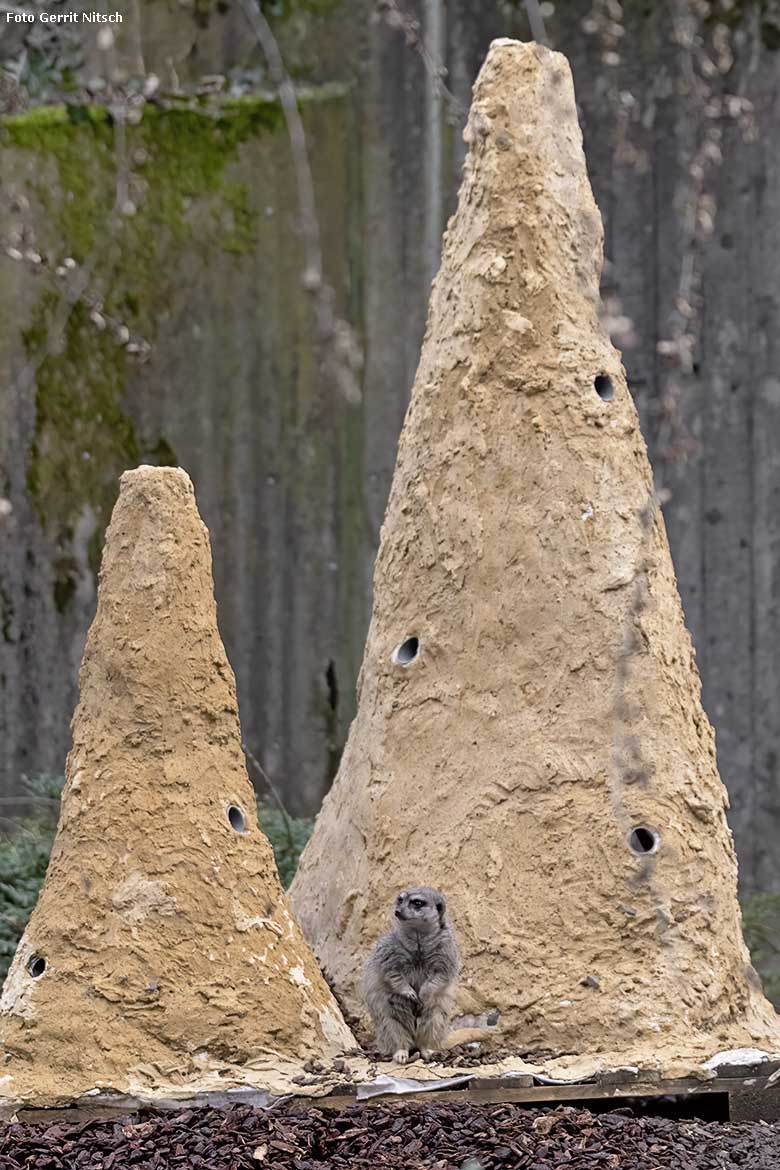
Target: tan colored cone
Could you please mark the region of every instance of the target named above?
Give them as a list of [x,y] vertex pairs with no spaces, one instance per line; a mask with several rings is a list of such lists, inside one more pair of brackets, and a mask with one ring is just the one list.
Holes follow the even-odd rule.
[[97,609],[85,650],[59,827],[44,887],[10,970],[0,1005],[0,1042],[6,1054],[0,1091],[29,1100],[76,1094],[100,1085],[128,1091],[139,1067],[182,1079],[223,1061],[238,1066],[270,1051],[284,1058],[327,1055],[355,1043],[290,912],[277,875],[270,844],[258,828],[254,797],[243,760],[234,679],[217,628],[208,533],[198,514],[191,482],[182,470],[144,467],[125,474],[106,540]]
[[[501,1038],[518,1046],[667,1059],[739,1045],[780,1046],[778,1020],[761,994],[741,937],[735,860],[710,726],[700,704],[700,682],[683,619],[662,519],[646,509],[652,497],[651,471],[620,359],[597,322],[603,231],[587,178],[570,72],[565,58],[537,46],[495,41],[476,85],[466,137],[469,149],[457,212],[449,226],[376,562],[373,612],[359,686],[359,707],[337,780],[323,808],[292,889],[294,910],[343,1003],[358,1011],[355,953],[363,955],[384,926],[391,897],[407,883],[435,885],[447,893],[464,955],[463,1011],[500,1013]],[[660,839],[657,851],[636,857],[629,848],[630,833],[638,848]]]

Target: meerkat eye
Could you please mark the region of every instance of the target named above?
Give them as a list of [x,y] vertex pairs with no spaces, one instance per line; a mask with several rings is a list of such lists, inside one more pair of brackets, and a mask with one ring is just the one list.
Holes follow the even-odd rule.
[[410,904],[413,908],[418,909],[423,908],[426,904],[423,900],[419,899],[411,899]]

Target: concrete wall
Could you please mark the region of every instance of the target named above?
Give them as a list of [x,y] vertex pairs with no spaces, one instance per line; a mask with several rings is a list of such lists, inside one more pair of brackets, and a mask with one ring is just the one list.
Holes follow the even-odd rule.
[[[284,133],[240,146],[234,162],[253,208],[252,246],[238,254],[196,235],[166,243],[159,258],[175,275],[157,321],[151,360],[143,369],[129,365],[116,384],[116,401],[149,452],[161,437],[193,476],[214,543],[221,624],[237,674],[246,739],[297,808],[315,808],[346,731],[369,606],[371,567],[405,405],[418,354],[436,238],[454,203],[462,149],[458,132],[473,78],[493,35],[529,35],[521,5],[430,0],[404,4],[446,60],[454,103],[438,94],[420,55],[368,0],[352,0],[315,17],[298,7],[282,33],[286,55],[299,77],[351,85],[347,95],[320,106],[309,127],[329,275],[365,346],[363,403],[354,410],[322,391],[311,355],[306,306],[298,291],[291,178]],[[683,0],[623,4],[625,36],[582,24],[600,5],[574,0],[548,20],[549,40],[572,60],[591,176],[606,227],[605,293],[614,299],[621,344],[659,478],[672,494],[665,510],[686,613],[698,649],[706,707],[717,728],[721,771],[731,793],[743,879],[749,887],[780,889],[773,844],[779,825],[780,680],[774,662],[780,617],[776,561],[780,467],[775,450],[780,407],[780,246],[779,53],[770,5],[732,4],[726,24],[693,22]],[[32,390],[14,403],[5,391],[2,404],[4,462],[10,461],[15,526],[1,555],[4,604],[2,760],[7,791],[21,769],[60,768],[74,693],[74,670],[95,590],[86,547],[105,519],[111,491],[84,502],[66,539],[53,533],[51,514],[40,519],[27,486],[36,433],[36,395]],[[238,11],[212,15],[204,29],[178,21],[162,30],[163,8],[134,8],[133,51],[162,73],[171,58],[182,76],[259,63]],[[3,334],[3,372],[25,360],[19,338],[39,302],[43,282],[0,257],[0,310],[18,323]],[[657,346],[684,329],[679,296],[690,272],[702,278],[693,321],[695,364],[685,371]],[[76,582],[61,613],[53,598],[63,564]],[[713,227],[691,228],[688,212],[694,196]],[[109,481],[129,454],[120,441],[106,465]],[[673,426],[662,404],[677,395]],[[122,254],[112,262],[121,282]]]
[[[177,462],[191,473],[212,540],[221,629],[240,682],[244,733],[274,778],[285,778],[292,800],[315,802],[332,772],[341,716],[359,664],[366,613],[364,572],[355,535],[362,530],[361,458],[362,408],[348,406],[321,370],[308,295],[301,287],[302,255],[295,225],[296,192],[286,135],[276,105],[251,100],[222,108],[218,121],[206,112],[148,110],[141,124],[128,128],[127,154],[138,190],[136,215],[112,218],[115,152],[112,131],[105,119],[70,122],[55,111],[33,111],[5,123],[3,157],[15,222],[47,265],[0,256],[0,362],[3,385],[0,436],[5,494],[14,508],[2,531],[1,753],[5,791],[13,791],[20,773],[62,769],[84,635],[93,611],[101,541],[123,467],[142,462]],[[345,96],[326,91],[304,102],[325,243],[325,263],[342,315],[354,311],[359,249],[348,225],[359,222],[360,198],[351,191],[355,140],[353,108]],[[87,285],[90,307],[80,302],[70,315],[61,352],[46,352],[46,338],[62,304],[60,296],[91,258],[93,266]],[[40,363],[35,380],[25,377],[30,363]]]

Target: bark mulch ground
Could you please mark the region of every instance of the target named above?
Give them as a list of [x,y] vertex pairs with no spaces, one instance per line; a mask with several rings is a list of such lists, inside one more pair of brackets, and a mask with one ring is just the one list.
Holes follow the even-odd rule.
[[731,1124],[633,1116],[628,1109],[594,1115],[582,1108],[531,1109],[510,1105],[477,1105],[431,1102],[422,1106],[399,1104],[351,1107],[337,1114],[310,1108],[306,1113],[267,1112],[243,1106],[224,1112],[209,1108],[168,1113],[144,1113],[131,1118],[45,1125],[12,1124],[0,1131],[0,1169],[5,1170],[158,1170],[183,1167],[203,1170],[321,1170],[325,1167],[371,1170],[571,1170],[773,1170],[780,1169],[780,1124],[753,1123]]

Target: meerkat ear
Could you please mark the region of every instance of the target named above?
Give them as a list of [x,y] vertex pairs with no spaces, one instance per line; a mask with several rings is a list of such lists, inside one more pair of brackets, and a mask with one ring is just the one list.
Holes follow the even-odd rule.
[[446,904],[443,898],[441,898],[436,900],[436,908],[438,913],[440,928],[443,928],[445,924],[445,920]]

